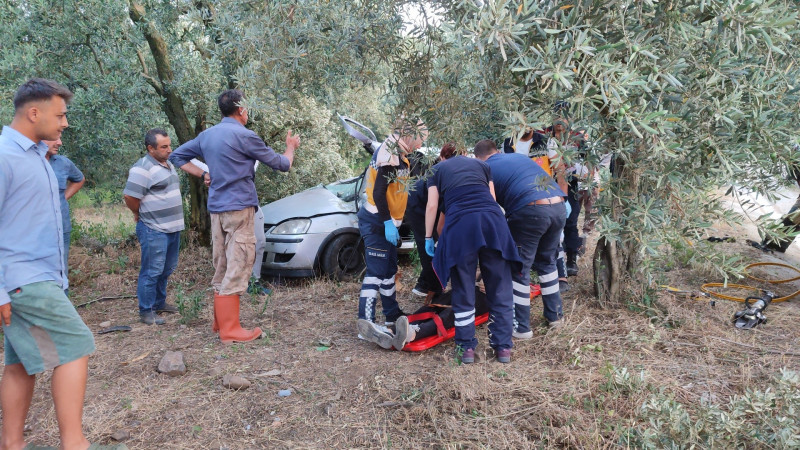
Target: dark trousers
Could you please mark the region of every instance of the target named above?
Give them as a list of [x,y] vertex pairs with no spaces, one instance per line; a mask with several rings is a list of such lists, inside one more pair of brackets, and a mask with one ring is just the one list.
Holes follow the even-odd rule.
[[561,232],[564,226],[566,210],[563,203],[548,205],[530,205],[508,214],[508,225],[522,261],[522,271],[512,274],[514,310],[515,308],[514,326],[518,332],[523,333],[530,331],[530,271],[533,266],[539,277],[545,318],[550,322],[560,319],[563,315],[556,262]]
[[392,322],[402,314],[396,300],[395,277],[397,270],[397,247],[386,240],[383,223],[377,215],[369,212],[362,208],[358,213],[359,221],[359,230],[364,241],[366,270],[360,293],[359,300],[358,318],[375,322],[375,312],[376,298],[380,295],[384,315],[387,322]]
[[477,345],[475,334],[475,292],[476,270],[479,264],[484,283],[489,307],[489,334],[490,346],[496,350],[512,348],[513,306],[510,263],[503,259],[499,251],[482,247],[478,252],[468,255],[455,266],[451,268],[452,306],[455,322],[455,343],[464,349],[474,349]]
[[436,276],[432,266],[432,257],[428,255],[425,249],[425,216],[407,211],[406,218],[410,225],[413,233],[416,245],[417,253],[419,257],[421,267],[421,271],[416,284],[424,289],[428,291],[441,292],[442,288]]
[[578,182],[577,178],[572,178],[569,183],[568,192],[568,200],[572,209],[570,216],[567,218],[564,229],[564,248],[568,256],[572,255],[577,253],[582,244],[582,240],[578,230],[578,221],[581,210],[581,203],[578,197]]

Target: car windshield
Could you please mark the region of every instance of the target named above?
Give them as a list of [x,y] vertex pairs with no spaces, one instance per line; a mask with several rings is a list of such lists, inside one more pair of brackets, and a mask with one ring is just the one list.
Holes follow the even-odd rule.
[[350,202],[354,201],[357,195],[359,183],[362,177],[356,177],[344,180],[340,180],[324,186],[324,188],[335,194],[338,198],[345,202]]

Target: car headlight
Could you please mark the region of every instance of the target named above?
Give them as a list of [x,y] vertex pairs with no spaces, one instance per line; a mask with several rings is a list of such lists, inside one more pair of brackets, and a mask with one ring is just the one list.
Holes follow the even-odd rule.
[[272,230],[270,234],[289,235],[303,234],[307,232],[310,227],[311,223],[311,219],[291,219],[283,222],[278,225]]

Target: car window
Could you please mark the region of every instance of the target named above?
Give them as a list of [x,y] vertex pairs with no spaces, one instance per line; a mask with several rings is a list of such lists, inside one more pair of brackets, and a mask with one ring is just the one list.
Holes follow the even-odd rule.
[[354,201],[357,195],[357,189],[361,177],[357,177],[345,180],[340,180],[324,186],[324,188],[335,194],[340,199],[345,202],[349,202]]

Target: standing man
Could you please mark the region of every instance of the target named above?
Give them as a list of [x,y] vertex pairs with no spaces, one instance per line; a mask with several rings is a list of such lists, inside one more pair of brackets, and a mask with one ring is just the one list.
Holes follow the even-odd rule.
[[68,288],[63,253],[63,233],[58,181],[46,158],[47,146],[42,140],[59,140],[68,123],[66,117],[67,105],[73,94],[65,87],[51,80],[34,78],[21,85],[14,96],[14,117],[10,125],[4,127],[0,136],[0,314],[4,336],[5,365],[0,386],[0,403],[2,407],[2,438],[0,448],[18,450],[25,447],[23,429],[34,391],[36,374],[53,369],[51,384],[62,449],[86,449],[90,444],[82,433],[82,412],[88,372],[88,357],[95,349],[93,336],[63,291]]
[[[396,124],[392,133],[373,154],[366,176],[366,187],[367,201],[358,212],[360,234],[364,240],[366,269],[359,296],[358,319],[364,319],[370,323],[375,323],[375,309],[377,297],[380,295],[386,326],[391,326],[397,318],[404,315],[396,301],[395,278],[397,271],[397,249],[400,239],[398,228],[401,224],[405,213],[408,197],[408,190],[405,185],[409,175],[409,162],[406,156],[420,148],[427,135],[427,127],[420,121],[414,125],[401,118]],[[359,338],[370,340],[366,334],[370,330],[359,324]]]
[[536,163],[524,155],[498,153],[492,142],[487,140],[477,144],[474,151],[477,159],[485,161],[491,169],[498,203],[505,211],[510,231],[522,260],[522,271],[512,273],[513,292],[515,313],[513,337],[521,339],[530,339],[533,335],[530,326],[530,271],[532,266],[537,270],[540,283],[545,317],[552,328],[560,327],[563,314],[556,263],[557,250],[566,218],[566,210],[563,198],[564,194],[552,178]]
[[140,320],[147,325],[164,324],[165,320],[157,316],[157,312],[175,313],[179,311],[174,305],[166,304],[166,289],[168,278],[177,266],[180,241],[180,233],[184,228],[183,208],[178,176],[174,167],[168,160],[171,151],[171,141],[166,131],[159,129],[150,129],[145,136],[146,155],[135,163],[129,171],[129,175],[124,191],[124,202],[133,213],[136,224],[136,233],[141,249],[141,265],[137,288]]
[[[65,278],[68,278],[68,259],[70,246],[71,224],[70,212],[68,200],[82,188],[85,183],[85,179],[82,173],[69,158],[59,154],[59,150],[62,144],[61,138],[57,140],[48,140],[42,141],[49,147],[46,156],[56,177],[58,183],[62,221],[64,252],[64,256]],[[68,294],[68,289],[65,289],[65,293]]]
[[[248,111],[243,105],[244,98],[241,90],[233,89],[223,92],[218,98],[218,106],[223,117],[220,123],[202,132],[196,138],[177,148],[170,158],[173,163],[189,174],[203,178],[209,186],[208,209],[211,214],[212,248],[215,273],[212,282],[214,290],[214,323],[212,329],[219,333],[222,343],[247,342],[260,338],[262,331],[257,327],[252,330],[243,329],[240,324],[240,295],[246,291],[254,263],[255,255],[254,215],[258,202],[254,180],[254,162],[259,161],[274,169],[285,172],[290,169],[300,139],[289,131],[286,138],[286,152],[282,155],[277,154],[254,132],[245,127],[248,121]],[[201,158],[208,165],[209,171],[205,171],[190,162],[192,158]]]

